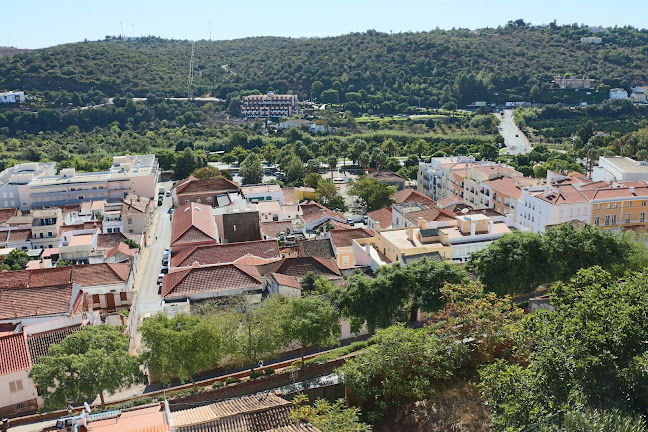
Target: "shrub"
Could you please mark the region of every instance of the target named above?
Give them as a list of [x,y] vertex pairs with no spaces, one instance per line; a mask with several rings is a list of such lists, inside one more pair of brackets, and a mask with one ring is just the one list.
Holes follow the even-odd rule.
[[265,373],[266,376],[269,376],[275,374],[275,370],[274,369],[270,367],[270,368],[265,369],[264,373]]
[[222,381],[216,381],[212,384],[212,388],[214,388],[214,389],[223,387],[226,384]]
[[250,379],[254,379],[263,376],[263,371],[261,371],[253,370],[250,374]]
[[241,382],[242,381],[238,378],[232,377],[228,377],[225,381],[225,382],[227,385]]

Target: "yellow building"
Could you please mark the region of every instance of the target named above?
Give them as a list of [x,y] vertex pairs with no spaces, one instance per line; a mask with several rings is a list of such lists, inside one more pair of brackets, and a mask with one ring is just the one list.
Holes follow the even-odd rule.
[[[648,212],[648,187],[639,182],[628,182],[617,187],[612,187],[601,189],[595,189],[587,190],[581,189],[581,193],[589,199],[591,204],[591,224],[604,228],[620,228],[642,226],[646,226],[646,215]],[[640,186],[629,186],[636,184]]]

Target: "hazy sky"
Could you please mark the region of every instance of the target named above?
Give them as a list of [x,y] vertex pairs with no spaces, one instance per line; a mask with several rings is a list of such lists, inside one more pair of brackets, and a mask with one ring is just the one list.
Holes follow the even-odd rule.
[[372,29],[388,32],[432,30],[437,27],[444,29],[455,27],[470,28],[493,27],[520,18],[535,24],[549,23],[555,19],[559,24],[584,23],[589,25],[646,27],[644,8],[645,4],[639,0],[618,0],[612,3],[600,0],[514,0],[424,0],[420,1],[404,0],[365,0],[283,1],[237,0],[228,2],[201,0],[89,0],[0,0],[3,19],[0,29],[0,46],[13,46],[25,48],[37,48],[78,41],[103,39],[105,35],[120,35],[122,22],[124,35],[151,35],[180,39],[208,39],[210,21],[212,40],[229,39],[251,36],[329,36]]

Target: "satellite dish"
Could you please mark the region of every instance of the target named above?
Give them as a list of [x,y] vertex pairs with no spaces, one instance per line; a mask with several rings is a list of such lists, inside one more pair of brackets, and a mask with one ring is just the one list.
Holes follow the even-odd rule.
[[86,401],[85,403],[84,401],[84,406],[87,412],[89,413],[91,412],[91,408]]
[[469,211],[469,209],[467,208],[462,209],[461,211],[463,214],[467,214]]

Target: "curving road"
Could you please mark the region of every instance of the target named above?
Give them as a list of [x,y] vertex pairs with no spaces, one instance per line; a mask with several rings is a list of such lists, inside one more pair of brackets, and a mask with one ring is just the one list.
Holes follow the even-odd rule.
[[506,152],[509,154],[518,154],[529,153],[532,149],[531,145],[527,138],[518,128],[513,119],[513,110],[503,110],[504,115],[497,115],[500,117],[499,132],[504,138],[504,142],[507,148]]

